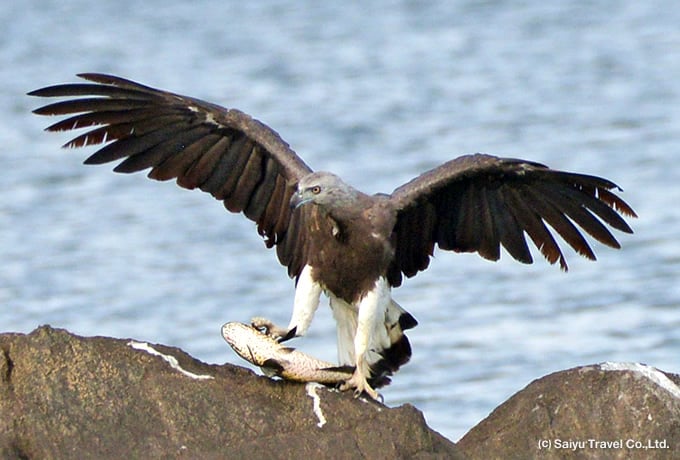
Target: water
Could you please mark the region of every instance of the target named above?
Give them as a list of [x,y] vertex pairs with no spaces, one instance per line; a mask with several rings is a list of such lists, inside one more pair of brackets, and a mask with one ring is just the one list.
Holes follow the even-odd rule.
[[[506,259],[494,265],[475,256],[438,252],[429,270],[406,282],[394,295],[421,323],[410,334],[415,356],[383,393],[389,406],[409,402],[423,410],[430,425],[454,441],[515,392],[533,380],[553,371],[604,361],[639,361],[678,373],[680,330],[680,187],[680,11],[673,1],[563,2],[369,2],[361,7],[341,2],[143,2],[33,1],[13,2],[0,10],[0,131],[3,192],[0,196],[0,331],[28,332],[45,323],[81,334],[127,337],[179,346],[205,362],[243,364],[218,336],[221,323],[263,315],[285,324],[291,311],[293,284],[246,219],[228,214],[208,196],[133,176],[115,175],[106,167],[82,167],[81,162],[91,151],[60,151],[57,146],[69,137],[40,132],[49,121],[29,114],[41,102],[24,96],[27,91],[49,84],[73,80],[78,71],[110,72],[247,111],[274,127],[313,168],[332,170],[366,192],[389,191],[423,171],[460,154],[478,151],[537,160],[558,168],[606,176],[625,188],[624,197],[639,213],[634,236],[619,235],[624,250],[616,251],[593,244],[600,260],[593,264],[566,252],[571,270],[566,275],[542,262],[527,267]],[[294,344],[330,361],[335,357],[333,323],[327,308],[321,308],[308,336]]]

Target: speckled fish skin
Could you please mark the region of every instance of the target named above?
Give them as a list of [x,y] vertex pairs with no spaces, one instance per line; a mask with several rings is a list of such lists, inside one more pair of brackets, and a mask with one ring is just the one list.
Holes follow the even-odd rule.
[[299,382],[316,382],[328,385],[343,383],[353,375],[354,367],[339,367],[335,364],[318,359],[300,351],[282,345],[274,339],[249,325],[238,322],[228,322],[223,325],[221,331],[223,338],[239,356],[252,364],[261,368],[267,376],[278,376],[287,380]]

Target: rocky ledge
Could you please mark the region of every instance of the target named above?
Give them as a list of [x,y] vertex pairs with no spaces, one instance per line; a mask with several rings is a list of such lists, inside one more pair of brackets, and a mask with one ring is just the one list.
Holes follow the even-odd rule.
[[537,458],[678,458],[680,451],[680,378],[642,365],[603,364],[559,372],[537,380],[503,404],[455,444],[428,428],[420,411],[409,405],[390,408],[316,385],[274,381],[234,365],[206,365],[176,348],[102,337],[83,338],[58,329],[42,327],[29,334],[0,334],[0,458],[303,458]]
[[42,459],[51,458],[286,458],[457,458],[457,450],[454,444],[428,428],[421,413],[409,404],[392,409],[314,384],[304,385],[271,380],[234,365],[206,365],[176,348],[133,341],[100,337],[83,338],[58,329],[43,326],[29,334],[0,334],[0,458]]

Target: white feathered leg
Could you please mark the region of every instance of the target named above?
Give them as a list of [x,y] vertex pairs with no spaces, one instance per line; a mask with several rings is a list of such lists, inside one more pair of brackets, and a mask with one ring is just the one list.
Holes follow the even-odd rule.
[[[370,369],[367,354],[371,352],[370,345],[377,339],[376,335],[377,331],[384,331],[385,314],[388,306],[391,302],[390,287],[385,278],[379,278],[373,289],[366,294],[360,301],[358,307],[357,326],[354,341],[354,351],[356,368],[354,374],[341,386],[341,390],[355,389],[355,397],[365,392],[375,400],[380,400],[378,393],[368,384],[367,379],[370,375]],[[384,332],[378,335],[385,336]]]
[[303,336],[307,331],[313,319],[315,313],[319,305],[320,297],[322,290],[321,286],[313,280],[311,273],[313,267],[306,265],[303,269],[298,279],[295,292],[293,312],[287,329],[277,326],[271,321],[265,318],[258,317],[252,318],[251,324],[258,329],[263,329],[274,338],[286,340],[295,337]]

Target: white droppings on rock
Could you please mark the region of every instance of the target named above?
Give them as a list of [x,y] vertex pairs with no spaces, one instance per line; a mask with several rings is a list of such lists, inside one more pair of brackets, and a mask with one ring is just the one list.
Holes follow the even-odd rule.
[[214,379],[214,377],[209,375],[201,375],[190,372],[182,368],[175,357],[161,353],[147,343],[141,342],[131,341],[126,344],[136,350],[144,351],[152,355],[161,357],[164,360],[174,369],[191,378],[199,380],[210,379]]
[[676,398],[680,399],[680,387],[667,377],[665,374],[654,367],[639,363],[611,362],[606,362],[599,365],[599,369],[606,371],[629,371],[638,373],[650,380],[667,391]]
[[327,423],[326,419],[322,411],[320,402],[320,397],[317,392],[317,388],[325,388],[321,384],[310,382],[305,385],[306,391],[308,395],[312,398],[313,402],[313,411],[319,421],[317,425],[320,429]]

